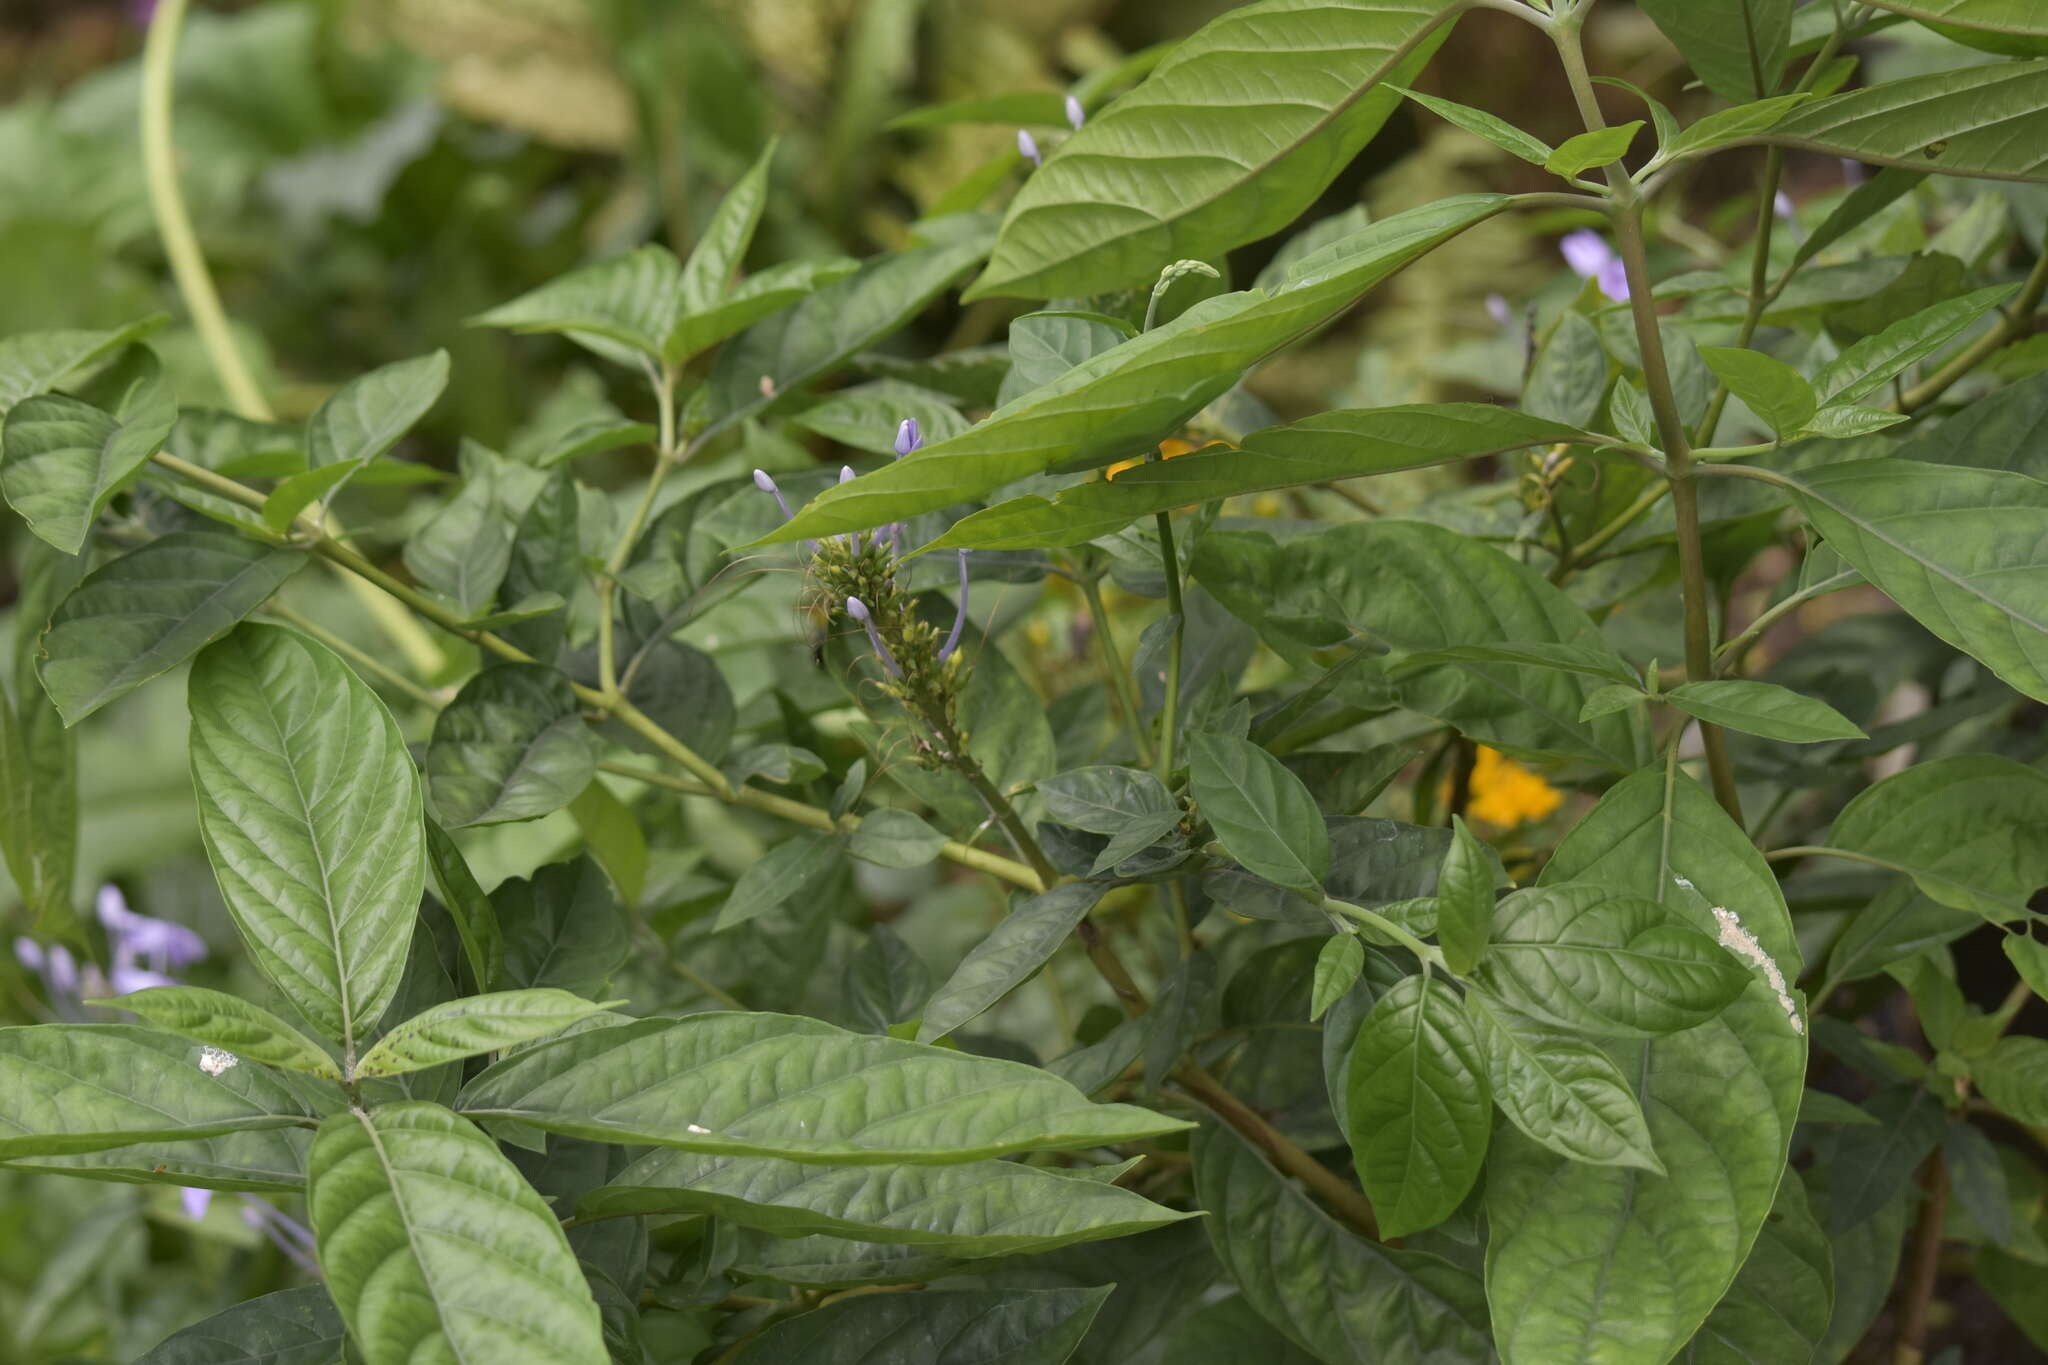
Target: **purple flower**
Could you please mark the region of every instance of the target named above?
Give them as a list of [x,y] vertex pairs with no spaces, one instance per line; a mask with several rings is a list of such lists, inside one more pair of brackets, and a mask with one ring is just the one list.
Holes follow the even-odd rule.
[[905,457],[922,446],[923,440],[919,423],[915,417],[903,419],[897,430],[894,446],[897,457]]
[[1078,99],[1070,94],[1065,97],[1064,106],[1065,115],[1072,128],[1078,131],[1084,126],[1086,116],[1083,107]]
[[1566,234],[1559,242],[1559,249],[1568,267],[1582,279],[1593,277],[1614,258],[1614,252],[1598,233],[1590,229],[1578,229]]
[[1017,133],[1018,152],[1035,166],[1042,166],[1043,158],[1035,140],[1027,130],[1019,129]]
[[943,661],[953,653],[959,642],[968,613],[969,584],[968,565],[969,550],[961,547],[958,551],[959,582],[956,618],[950,633],[938,653],[938,658]]
[[96,900],[96,913],[108,934],[112,957],[111,980],[120,994],[154,985],[177,984],[167,973],[204,959],[207,955],[206,943],[192,929],[174,922],[137,914],[130,910],[119,888],[111,883],[101,887]]
[[1491,292],[1485,296],[1485,309],[1499,327],[1508,328],[1512,322],[1512,312],[1509,304],[1503,293]]
[[186,1216],[195,1222],[204,1219],[215,1193],[210,1190],[192,1187],[183,1187],[180,1192],[182,1207]]
[[891,676],[901,676],[902,671],[880,637],[869,609],[859,597],[849,596],[846,600],[846,609],[849,616],[863,625],[871,645]]
[[1791,220],[1795,218],[1796,214],[1794,203],[1786,192],[1780,190],[1775,193],[1773,201],[1773,210],[1776,216],[1785,220]]
[[1598,288],[1611,300],[1624,303],[1631,295],[1624,262],[1617,256],[1601,267],[1596,276]]
[[178,985],[177,981],[164,973],[124,962],[117,962],[110,968],[110,984],[114,995],[122,996],[150,988]]
[[757,468],[753,472],[753,481],[758,489],[773,496],[787,521],[793,519],[793,513],[785,497],[772,477],[763,470]]
[[1850,158],[1839,158],[1843,172],[1845,184],[1852,186],[1861,185],[1867,177],[1867,170],[1863,163]]

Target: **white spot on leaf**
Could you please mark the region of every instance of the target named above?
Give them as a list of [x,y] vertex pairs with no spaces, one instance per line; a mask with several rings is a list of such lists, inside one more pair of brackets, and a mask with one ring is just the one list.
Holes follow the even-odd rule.
[[1805,1030],[1796,1005],[1789,994],[1784,976],[1775,962],[1751,933],[1743,927],[1739,918],[1732,910],[1718,906],[1711,909],[1717,923],[1719,944],[1761,970],[1796,1033],[1803,1035]]
[[236,1055],[223,1049],[208,1045],[201,1048],[198,1063],[200,1069],[206,1074],[212,1077],[218,1077],[228,1070],[238,1065],[239,1059]]

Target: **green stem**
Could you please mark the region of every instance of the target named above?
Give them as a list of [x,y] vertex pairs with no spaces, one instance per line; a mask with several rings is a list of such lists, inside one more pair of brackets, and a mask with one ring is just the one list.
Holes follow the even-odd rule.
[[274,599],[266,604],[266,610],[351,661],[358,670],[378,678],[422,705],[438,710],[445,704],[442,698],[360,647],[332,632],[295,610]]
[[1169,642],[1156,770],[1162,779],[1170,782],[1175,758],[1185,621],[1185,613],[1177,554],[1169,513],[1162,512],[1155,515],[1166,582],[1168,612],[1172,624]]
[[1142,764],[1149,768],[1155,763],[1151,741],[1143,726],[1142,713],[1133,678],[1125,664],[1113,633],[1110,618],[1104,607],[1098,577],[1090,576],[1077,578],[1090,611],[1096,637],[1101,647],[1113,695],[1117,698]]
[[2048,289],[2048,242],[2044,242],[2021,292],[1996,326],[1946,363],[1932,376],[1899,396],[1898,411],[1910,414],[1933,402],[1951,386],[2030,327],[2035,313]]
[[1723,676],[1733,672],[1762,635],[1786,615],[1815,598],[1849,587],[1858,576],[1852,572],[1845,572],[1794,593],[1764,611],[1739,634],[1723,643],[1716,651],[1717,662],[1716,673]]
[[615,613],[619,576],[624,570],[649,519],[660,490],[670,469],[678,462],[675,457],[675,372],[673,368],[656,369],[649,363],[649,377],[657,399],[658,417],[655,465],[633,513],[607,561],[600,593],[599,642],[598,653],[600,690],[608,696],[620,694],[616,663]]
[[1443,958],[1437,948],[1424,942],[1377,912],[1331,897],[1324,897],[1319,904],[1324,910],[1359,922],[1406,948],[1425,964],[1443,969]]

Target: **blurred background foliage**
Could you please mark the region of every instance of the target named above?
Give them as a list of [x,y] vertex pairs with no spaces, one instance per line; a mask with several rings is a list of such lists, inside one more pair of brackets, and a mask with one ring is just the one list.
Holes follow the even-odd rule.
[[[463,437],[522,459],[551,432],[596,415],[648,419],[639,390],[565,343],[467,327],[464,320],[588,260],[655,239],[682,251],[771,136],[783,143],[751,265],[899,249],[926,216],[999,207],[1021,172],[1014,112],[1057,102],[994,103],[985,121],[915,112],[1020,92],[1115,92],[1167,44],[1230,6],[1214,0],[221,0],[192,15],[178,62],[176,108],[182,181],[243,348],[285,417],[304,417],[339,383],[376,365],[446,345],[455,359],[449,393],[399,453],[426,480],[453,476]],[[0,0],[0,332],[114,326],[159,309],[180,314],[150,217],[136,144],[140,0]],[[195,1223],[175,1193],[0,1172],[0,1361],[128,1360],[182,1323],[293,1280],[290,1263],[227,1197]],[[1248,399],[1285,420],[1325,408],[1519,395],[1528,336],[1582,288],[1555,252],[1568,221],[1520,215],[1473,230],[1397,277],[1354,316],[1257,373]],[[198,846],[186,766],[182,686],[139,690],[81,733],[79,900],[117,880],[140,911],[194,925],[218,951],[193,980],[254,992]],[[1408,105],[1306,217],[1389,212],[1462,191],[1548,189],[1544,174]],[[1971,272],[1997,272],[2018,240],[2040,242],[2048,206],[2042,187],[1933,179],[1830,249],[1826,262],[1937,251]],[[1577,125],[1568,94],[1535,29],[1482,11],[1458,27],[1421,88],[1508,115],[1553,143]],[[1917,626],[1850,591],[1790,618],[1761,655],[1812,689],[1920,686]],[[750,594],[693,624],[692,641],[717,655],[737,695],[739,728],[773,714],[802,734],[809,705],[806,678],[792,576],[786,591]],[[650,817],[649,931],[669,935],[717,900],[768,835],[727,810],[670,804]],[[1051,707],[1058,743],[1107,720],[1054,701],[1093,666],[1079,605],[1055,587],[990,594],[996,621],[1031,614],[1012,662]],[[1481,462],[1375,480],[1370,497],[1394,511],[1429,502],[1434,519],[1511,542],[1531,514],[1528,480],[1553,474]],[[1743,154],[1707,161],[1663,212],[1658,273],[1722,264],[1755,217],[1753,166]],[[1003,911],[984,887],[863,868],[865,898],[929,963],[949,963]],[[1589,36],[1597,68],[1619,73],[1689,116],[1707,103],[1644,15],[1618,2],[1603,7]],[[843,448],[781,421],[738,429],[670,484],[675,496],[749,468],[837,467]],[[780,973],[793,991],[836,993],[855,935],[771,932],[725,977]],[[1000,344],[1020,302],[933,308],[885,349],[909,357]],[[566,816],[463,840],[485,886],[555,856],[576,838]],[[416,485],[389,484],[351,492],[350,526],[388,552],[431,510]],[[1868,80],[1957,62],[1956,50],[1909,27],[1859,51]],[[218,384],[182,318],[155,338],[186,405],[223,405]],[[1787,185],[1800,218],[1816,222],[1849,186],[1839,163],[1794,156]],[[1672,593],[1608,629],[1645,656],[1678,658]],[[1803,926],[1820,945],[1867,891],[1840,875],[1811,891]],[[582,460],[577,475],[599,489],[627,485],[645,452],[626,448]],[[311,616],[346,622],[356,611],[336,586],[307,574],[291,594]],[[1234,252],[1214,290],[1251,284],[1283,244],[1273,239]],[[1584,807],[1542,787],[1511,815],[1565,827]],[[1,1004],[11,1021],[48,1017],[51,1005],[10,975]],[[1615,572],[1614,598],[1670,571],[1664,556],[1637,556]],[[1317,507],[1269,494],[1236,511],[1256,516],[1311,516]],[[1006,1005],[1005,1032],[1029,1038],[1044,996]],[[2048,364],[2024,343],[1993,367],[2006,380]],[[1790,564],[1767,555],[1746,587],[1760,601]],[[1592,470],[1557,475],[1596,505],[1608,496]],[[0,528],[13,564],[25,534],[10,517]],[[1979,744],[1966,724],[1938,744]]]

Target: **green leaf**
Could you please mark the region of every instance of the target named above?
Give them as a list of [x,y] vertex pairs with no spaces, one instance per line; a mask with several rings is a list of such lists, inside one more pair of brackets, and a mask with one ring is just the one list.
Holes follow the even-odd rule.
[[2037,835],[2048,819],[2048,773],[1994,754],[1959,754],[1914,765],[1864,790],[1841,811],[1829,835],[1829,845],[1911,874],[1921,891],[1938,902],[1998,921],[2028,918],[2028,898],[2048,881],[2048,853]]
[[883,809],[872,812],[861,819],[848,840],[847,851],[853,857],[882,867],[905,868],[925,866],[938,858],[948,839],[911,811],[896,809]]
[[2048,700],[2048,533],[2048,484],[2002,470],[1970,470],[1881,458],[1825,467],[1799,476],[1794,492],[1806,517],[1850,564],[1941,639],[1980,660],[2004,681],[2037,700]]
[[587,724],[568,678],[548,667],[529,664],[497,664],[474,676],[437,716],[424,764],[429,802],[438,820],[448,828],[536,819],[574,800],[594,779],[600,744]]
[[581,1217],[699,1213],[782,1236],[824,1235],[921,1248],[935,1254],[978,1257],[1039,1253],[1073,1243],[1127,1235],[1192,1216],[1162,1207],[1117,1186],[1017,1162],[981,1161],[942,1166],[832,1166],[658,1149],[641,1156],[607,1184],[581,1197],[575,1208]]
[[[726,296],[754,238],[767,197],[769,173],[779,144],[772,137],[747,171],[722,198],[680,272],[680,303],[685,314],[703,314]],[[678,354],[665,357],[673,364],[687,357]]]
[[1793,0],[1644,0],[1642,7],[1714,93],[1736,105],[1773,95],[1786,65],[1790,44]]
[[852,274],[810,294],[799,304],[763,320],[724,347],[718,356],[707,384],[709,425],[715,429],[763,411],[841,365],[844,361],[905,324],[987,254],[987,238],[973,239],[917,248],[867,260]]
[[1071,770],[1040,781],[1036,787],[1051,818],[1080,830],[1112,836],[1109,843],[1095,859],[1090,875],[1103,873],[1154,844],[1179,827],[1183,810],[1162,782],[1149,773],[1127,767],[1097,766]]
[[1458,1208],[1480,1174],[1492,1123],[1486,1065],[1452,987],[1428,976],[1410,976],[1379,998],[1357,1034],[1349,1067],[1346,1099],[1354,1159],[1384,1238],[1402,1237],[1434,1226]]
[[1363,970],[1365,959],[1364,946],[1356,935],[1348,932],[1332,935],[1318,952],[1312,989],[1310,1021],[1319,1019],[1356,984]]
[[361,467],[382,456],[431,409],[447,385],[451,363],[446,350],[437,350],[427,355],[387,364],[347,382],[327,398],[308,421],[305,436],[308,469],[340,463]]
[[467,440],[460,455],[465,478],[463,488],[406,542],[404,557],[405,566],[420,583],[445,599],[466,618],[476,619],[488,610],[509,570],[515,528],[522,514],[523,500],[514,495],[514,485],[525,480],[540,481],[538,473],[511,464],[500,455]]
[[1811,384],[1796,370],[1773,357],[1754,350],[1720,347],[1699,347],[1699,355],[1727,388],[1764,420],[1781,439],[1801,431],[1817,410],[1818,401]]
[[1578,718],[1582,721],[1594,720],[1626,711],[1645,700],[1647,696],[1637,684],[1605,684],[1593,690],[1580,710]]
[[[1229,11],[1181,41],[1145,82],[1098,112],[1049,156],[1012,201],[988,268],[965,295],[1050,298],[1149,285],[1163,265],[1178,258],[1208,259],[1282,228],[1303,212],[1383,124],[1461,10],[1448,0],[1350,0],[1310,8],[1269,0]],[[1260,75],[1250,86],[1231,77],[1246,70]]]
[[1514,892],[1500,902],[1494,918],[1492,948],[1476,977],[1483,987],[1512,1008],[1557,1027],[1616,1037],[1651,1037],[1689,1029],[1712,1019],[1748,986],[1749,973],[1721,947],[1684,917],[1647,898],[1617,895],[1596,884],[1554,885]]
[[402,1022],[382,1036],[354,1068],[356,1077],[390,1076],[424,1069],[548,1037],[579,1021],[610,1008],[550,987],[497,992],[465,997],[438,1004]]
[[927,549],[958,547],[1013,549],[1078,545],[1111,533],[1146,515],[1252,493],[1367,476],[1504,453],[1531,445],[1593,441],[1585,432],[1493,404],[1452,403],[1334,411],[1253,433],[1233,449],[1219,447],[1121,470],[1114,479],[1088,480],[1061,491],[1051,500],[1035,495],[1008,500],[960,519]]
[[967,429],[968,423],[948,395],[898,380],[884,379],[835,391],[814,405],[790,416],[792,424],[850,447],[893,458],[897,427],[904,418],[916,418],[925,442],[949,439]]
[[322,1125],[309,1160],[308,1206],[326,1284],[368,1365],[397,1365],[429,1359],[452,1361],[534,1359],[570,1365],[609,1365],[597,1308],[555,1215],[491,1140],[469,1122],[436,1104],[403,1102],[336,1114]]
[[304,1125],[310,1112],[257,1069],[240,1065],[239,1058],[172,1035],[125,1025],[50,1024],[0,1029],[0,1159],[97,1152],[144,1142],[179,1142],[244,1131]]
[[1431,248],[1505,208],[1504,196],[1471,195],[1447,199],[1382,220],[1301,259],[1275,290],[1236,292],[1203,301],[1176,318],[1111,349],[1003,406],[969,431],[822,493],[765,541],[792,540],[859,530],[963,501],[1048,469],[1083,468],[1146,452],[1235,384],[1249,366],[1332,319],[1375,285]]
[[1248,1300],[1265,1320],[1322,1361],[1361,1365],[1372,1362],[1485,1360],[1488,1350],[1486,1309],[1475,1277],[1430,1253],[1382,1246],[1340,1227],[1231,1129],[1210,1125],[1191,1140],[1197,1195],[1215,1253]]
[[[1487,1285],[1500,1353],[1506,1365],[1560,1365],[1604,1359],[1665,1360],[1687,1341],[1733,1282],[1773,1204],[1804,1087],[1806,1041],[1759,966],[1744,994],[1709,1023],[1650,1041],[1603,1047],[1641,1100],[1654,1150],[1671,1175],[1572,1161],[1507,1128],[1496,1133],[1487,1171]],[[1745,835],[1698,785],[1673,770],[1639,772],[1611,789],[1563,842],[1544,873],[1544,883],[1582,882],[1664,902],[1670,912],[1706,931],[1714,925],[1713,906],[1728,907],[1788,982],[1798,976],[1799,955],[1777,880]]]
[[2002,943],[2003,950],[2022,979],[2037,996],[2048,999],[2048,945],[2020,934],[2013,934],[2005,937]]
[[181,663],[262,604],[307,562],[304,552],[266,546],[233,534],[199,530],[169,533],[97,568],[58,606],[40,643],[35,664],[44,688],[67,724],[72,726],[101,707]]
[[803,830],[777,845],[745,869],[721,910],[716,928],[721,933],[768,913],[800,893],[815,889],[816,883],[836,870],[844,844],[838,836],[814,830]]
[[1397,88],[1400,94],[1428,109],[1452,124],[1486,140],[1530,164],[1544,166],[1555,154],[1552,148],[1513,125],[1485,111],[1409,89]]
[[418,778],[397,726],[379,699],[330,651],[293,631],[245,623],[198,655],[190,676],[191,760],[202,838],[227,905],[258,967],[315,1027],[340,1040],[349,1059],[396,992],[426,875]]
[[[1280,562],[1273,609],[1290,616],[1328,619],[1401,650],[1428,651],[1475,645],[1565,644],[1602,655],[1612,654],[1588,613],[1534,569],[1456,531],[1420,522],[1385,520],[1333,528],[1288,542]],[[1532,670],[1519,662],[1458,662],[1397,674],[1390,681],[1399,704],[1456,725],[1464,734],[1517,756],[1584,758],[1623,770],[1635,764],[1640,721],[1631,714],[1581,722],[1579,714],[1597,683],[1554,670]],[[1202,576],[1204,554],[1219,537],[1212,533],[1196,552],[1196,574]]]
[[2048,60],[1998,62],[1915,75],[1811,101],[1752,139],[1877,164],[1951,175],[2028,180],[2048,180]]
[[1712,113],[1700,119],[1666,142],[1656,159],[1661,162],[1694,155],[1742,140],[1776,124],[1792,109],[1812,98],[1811,93],[1797,93],[1756,100]]
[[775,1325],[752,1340],[736,1358],[737,1365],[1063,1365],[1078,1346],[1114,1286],[1096,1288],[927,1290],[914,1294],[863,1295],[840,1300]]
[[1023,394],[1055,380],[1068,371],[1135,336],[1137,329],[1122,319],[1098,313],[1062,310],[1028,313],[1011,322],[1007,348],[1011,366],[997,393],[996,406],[1001,406]]
[[136,1361],[136,1365],[328,1365],[341,1356],[346,1336],[345,1326],[325,1286],[315,1284],[266,1294],[236,1305],[172,1334]]
[[1203,733],[1189,737],[1189,789],[1200,811],[1230,856],[1249,871],[1289,889],[1321,898],[1320,884],[1330,870],[1329,840],[1321,814],[1306,786],[1276,758],[1250,741],[1224,735]]
[[1560,145],[1542,162],[1544,169],[1561,176],[1573,177],[1586,170],[1616,162],[1626,153],[1636,134],[1644,125],[1643,119],[1573,135]]
[[2044,49],[2041,39],[2048,39],[2048,15],[2028,0],[1870,0],[1875,6],[1916,19],[1959,42],[2010,55],[2040,55]]
[[284,1020],[265,1009],[222,992],[197,987],[171,986],[142,989],[102,1003],[133,1012],[156,1026],[248,1060],[335,1080],[341,1079],[341,1073],[327,1053]]
[[1982,920],[1973,912],[1942,904],[1924,895],[1913,881],[1899,879],[1854,915],[1829,951],[1824,980],[1828,986],[1869,978],[1894,962],[1954,940],[1981,926]]
[[848,1033],[819,1021],[782,1015],[732,1013],[646,1020],[550,1042],[496,1064],[465,1087],[460,1107],[479,1117],[516,1119],[551,1131],[603,1141],[670,1146],[693,1151],[842,1164],[946,1164],[1021,1151],[1101,1145],[1178,1131],[1189,1125],[1126,1105],[1092,1105],[1075,1089],[1038,1068],[884,1037]]
[[634,812],[611,791],[601,778],[595,778],[566,808],[576,823],[589,852],[617,888],[618,898],[628,906],[638,906],[643,891],[650,858],[645,835]]
[[1851,404],[1838,404],[1820,410],[1798,434],[1829,439],[1849,439],[1878,432],[1907,420],[1903,415],[1888,410]]
[[349,463],[335,463],[296,473],[282,480],[264,500],[261,510],[263,524],[272,532],[281,536],[288,534],[304,509],[323,498],[359,471],[360,467]]
[[61,600],[78,584],[86,566],[84,558],[63,555],[37,540],[27,540],[20,545],[11,670],[12,705],[0,696],[0,844],[20,898],[41,932],[79,938],[80,928],[72,897],[80,830],[76,738],[34,675],[35,639]]
[[1860,1227],[1892,1201],[1910,1191],[1914,1171],[1940,1141],[1946,1124],[1939,1104],[1917,1084],[1893,1084],[1882,1089],[1865,1103],[1876,1124],[1847,1126],[1834,1134],[1827,1154],[1831,1168],[1827,1214],[1827,1229],[1838,1234]]
[[1711,680],[1686,683],[1663,694],[1662,699],[1696,718],[1746,733],[1791,743],[1864,738],[1864,732],[1824,702],[1773,684],[1740,680]]
[[2002,1037],[1989,1054],[1972,1062],[1972,1078],[1987,1099],[2006,1114],[2029,1126],[2048,1125],[2048,1042],[2036,1037]]
[[1613,1060],[1580,1037],[1555,1031],[1488,1002],[1479,992],[1469,992],[1464,1000],[1477,1048],[1484,1060],[1493,1100],[1521,1132],[1546,1148],[1578,1163],[1637,1167],[1663,1176],[1665,1169],[1656,1156],[1640,1103]]
[[1822,403],[1831,407],[1855,403],[1910,367],[1930,355],[2011,296],[2017,285],[1999,285],[1946,299],[1891,324],[1852,345],[1817,374],[1813,385]]
[[1498,862],[1467,829],[1461,817],[1453,815],[1453,840],[1440,869],[1437,888],[1437,933],[1446,968],[1459,977],[1470,973],[1485,953],[1489,925],[1495,906],[1495,874]]
[[1639,691],[1639,678],[1622,657],[1605,647],[1546,642],[1511,642],[1502,644],[1455,646],[1408,654],[1396,664],[1397,671],[1404,672],[1450,663],[1503,663],[1524,667],[1558,671],[1597,678]]
[[718,342],[854,274],[861,263],[844,257],[790,262],[758,272],[732,288],[724,300],[703,312],[683,317],[666,345],[671,364],[680,364]]
[[565,274],[522,296],[470,319],[471,325],[497,327],[524,333],[549,332],[588,334],[658,358],[682,306],[682,268],[668,248],[652,243]]
[[93,521],[111,498],[131,481],[163,444],[176,420],[176,409],[167,401],[149,404],[124,423],[80,400],[56,394],[41,394],[18,403],[8,412],[0,438],[0,491],[37,536],[67,555],[80,552]]
[[526,988],[555,987],[583,997],[597,994],[625,961],[630,946],[627,916],[598,863],[587,854],[568,861],[548,864],[536,870],[529,879],[511,878],[495,887],[489,898],[503,933],[503,980],[510,985]]
[[952,974],[926,1004],[916,1037],[919,1043],[933,1043],[971,1021],[1036,972],[1068,938],[1109,888],[1101,883],[1078,882],[1060,886],[1019,903],[989,935],[971,949]]
[[1778,1362],[1814,1359],[1827,1332],[1832,1304],[1833,1260],[1827,1235],[1809,1208],[1803,1184],[1795,1173],[1789,1172],[1780,1184],[1772,1210],[1734,1283],[1678,1359],[1686,1365],[1774,1365]]
[[67,376],[142,339],[169,321],[168,314],[158,313],[119,328],[105,331],[46,331],[26,333],[0,339],[0,419],[23,400],[48,391]]
[[1579,312],[1571,311],[1562,314],[1530,365],[1523,391],[1523,408],[1534,416],[1577,427],[1591,421],[1597,413],[1608,387],[1609,356],[1594,325]]

